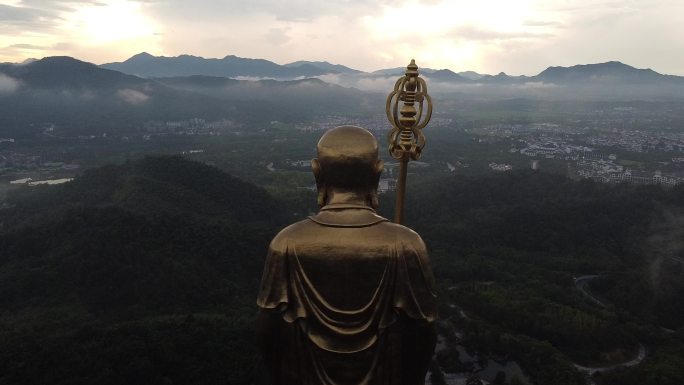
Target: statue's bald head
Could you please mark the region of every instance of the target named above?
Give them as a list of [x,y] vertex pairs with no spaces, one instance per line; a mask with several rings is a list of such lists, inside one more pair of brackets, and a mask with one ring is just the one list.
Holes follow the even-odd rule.
[[349,189],[364,188],[376,188],[379,176],[383,166],[382,162],[378,158],[378,143],[374,136],[367,130],[356,126],[340,126],[329,130],[322,136],[317,145],[318,158],[311,161],[318,184],[324,183],[330,186]]

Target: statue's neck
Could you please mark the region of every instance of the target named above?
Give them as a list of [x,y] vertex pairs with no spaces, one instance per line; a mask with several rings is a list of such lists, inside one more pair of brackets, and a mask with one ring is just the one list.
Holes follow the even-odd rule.
[[327,192],[327,196],[326,205],[339,204],[357,205],[361,205],[371,207],[371,203],[369,199],[370,194],[358,191],[347,191],[335,189],[329,189]]

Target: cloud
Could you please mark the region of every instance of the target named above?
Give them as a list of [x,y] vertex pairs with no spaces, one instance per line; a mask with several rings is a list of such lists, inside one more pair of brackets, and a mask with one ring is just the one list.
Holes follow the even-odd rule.
[[397,80],[397,77],[364,77],[357,82],[356,87],[363,90],[369,91],[384,92],[392,91]]
[[5,94],[10,94],[15,92],[19,88],[20,84],[17,80],[4,74],[0,73],[0,95]]
[[390,3],[389,0],[352,0],[332,1],[310,0],[292,0],[288,1],[274,0],[229,0],[225,1],[205,0],[195,0],[191,2],[184,0],[172,0],[152,1],[139,1],[148,11],[148,15],[171,21],[182,21],[186,22],[200,21],[206,24],[220,23],[230,25],[232,21],[253,20],[265,17],[273,20],[278,23],[285,23],[302,24],[311,22],[321,17],[334,16],[350,20],[358,17],[359,13],[376,13],[381,5]]
[[492,29],[486,29],[471,25],[465,25],[454,28],[445,35],[460,39],[472,41],[508,40],[515,39],[542,39],[552,37],[553,35],[549,33],[538,33],[526,31],[513,31],[509,32],[505,31],[500,31]]
[[16,36],[46,32],[52,30],[59,20],[59,13],[53,9],[49,9],[28,7],[22,7],[0,4],[0,35]]
[[33,0],[22,0],[18,3],[23,7],[41,9],[55,11],[70,11],[81,6],[88,5],[104,5],[106,0]]
[[352,87],[360,90],[372,92],[379,92],[386,93],[390,92],[393,88],[398,76],[355,75],[343,74],[336,74],[330,73],[314,77],[324,82],[348,88]]
[[527,20],[523,22],[524,27],[525,26],[532,27],[562,27],[562,23],[556,21],[544,20]]
[[191,3],[184,0],[170,0],[159,4],[165,6],[172,2],[175,9],[187,7],[195,9],[195,14],[208,15],[210,12],[213,17],[225,17],[232,14],[246,16],[258,14],[271,16],[278,21],[305,23],[322,16],[338,15],[344,17],[352,16],[359,13],[377,9],[381,5],[390,1],[366,0],[324,1],[318,0],[292,0],[288,1],[272,0],[254,0],[246,1],[238,0],[217,2],[213,0],[196,0]]
[[42,17],[51,17],[55,16],[55,13],[49,10],[29,7],[19,7],[8,5],[0,4],[0,21],[5,22],[32,22],[37,20]]
[[522,89],[547,89],[560,87],[557,85],[552,83],[536,82],[526,82],[519,85],[513,85]]
[[234,76],[236,77],[231,77],[236,80],[243,81],[258,82],[264,80],[274,80],[277,78],[271,77],[267,77],[247,76]]
[[342,75],[340,74],[329,73],[329,74],[320,75],[315,77],[327,83],[331,84],[340,85],[344,85]]
[[21,43],[19,44],[14,44],[8,47],[9,48],[13,49],[28,50],[43,50],[47,48],[45,47],[32,44],[25,44]]
[[271,44],[276,46],[283,45],[289,42],[291,39],[287,34],[289,28],[270,28],[265,36],[266,41]]
[[97,97],[95,93],[93,91],[89,90],[85,90],[81,92],[79,96],[81,100],[86,101],[92,101],[96,99]]
[[125,102],[134,105],[139,105],[143,104],[148,101],[150,97],[146,94],[142,92],[136,90],[130,89],[122,89],[117,91],[117,96]]
[[58,42],[51,47],[52,50],[61,51],[66,51],[74,49],[78,46],[77,45],[73,43],[67,42]]
[[287,88],[306,91],[308,89],[317,89],[321,86],[319,82],[313,81],[310,79],[304,79],[306,80],[302,80],[295,82],[297,83],[292,83],[287,86]]

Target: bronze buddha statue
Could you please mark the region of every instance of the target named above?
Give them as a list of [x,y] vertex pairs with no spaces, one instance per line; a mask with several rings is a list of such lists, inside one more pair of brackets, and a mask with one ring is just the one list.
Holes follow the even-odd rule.
[[435,284],[425,245],[417,233],[377,215],[377,185],[384,163],[378,159],[378,144],[372,134],[361,127],[342,126],[327,131],[317,144],[318,158],[311,161],[318,190],[319,213],[285,228],[273,240],[269,248],[257,302],[260,312],[257,328],[260,347],[274,385],[423,385],[436,341],[435,323],[437,316]]

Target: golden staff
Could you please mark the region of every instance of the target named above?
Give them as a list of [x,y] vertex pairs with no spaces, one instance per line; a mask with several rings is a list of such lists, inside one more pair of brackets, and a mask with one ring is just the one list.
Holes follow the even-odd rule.
[[[387,117],[392,126],[389,136],[389,154],[400,162],[400,173],[397,185],[397,193],[394,222],[401,224],[403,220],[403,211],[405,199],[407,171],[409,160],[419,160],[425,145],[425,139],[422,130],[430,120],[432,112],[432,101],[427,92],[427,86],[425,80],[419,77],[418,67],[412,59],[406,70],[405,75],[397,80],[394,89],[387,97],[386,110]],[[427,111],[423,117],[423,103],[427,101]],[[399,109],[399,102],[403,102],[403,106]],[[418,106],[417,111],[415,106],[416,102]]]

